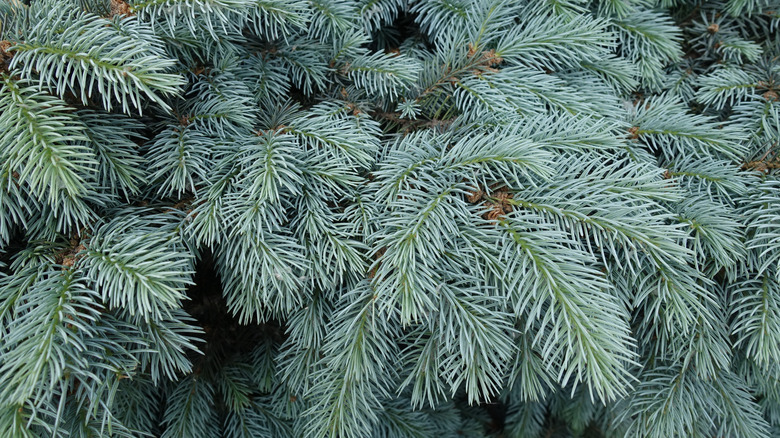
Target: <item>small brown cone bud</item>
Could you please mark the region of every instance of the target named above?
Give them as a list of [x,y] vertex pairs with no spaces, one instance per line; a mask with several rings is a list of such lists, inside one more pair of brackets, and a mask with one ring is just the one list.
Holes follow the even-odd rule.
[[119,15],[128,16],[133,15],[130,6],[123,0],[111,0],[110,5],[110,12],[111,16]]

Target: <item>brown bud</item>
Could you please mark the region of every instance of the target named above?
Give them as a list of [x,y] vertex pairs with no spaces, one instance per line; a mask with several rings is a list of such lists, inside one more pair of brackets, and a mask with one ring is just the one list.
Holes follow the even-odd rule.
[[111,16],[120,15],[128,16],[133,15],[131,8],[124,0],[111,0],[110,5],[110,12]]
[[12,45],[12,43],[6,40],[2,40],[4,41],[0,41],[0,72],[8,72],[8,63],[13,56],[13,54],[8,52],[8,51]]
[[711,23],[707,28],[707,30],[711,33],[715,33],[719,31],[719,25],[716,23]]
[[476,53],[476,48],[473,43],[469,43],[468,46],[468,52],[467,56],[469,57],[473,57]]
[[484,193],[481,189],[477,188],[475,188],[473,192],[469,193],[467,197],[467,201],[470,203],[475,203],[479,201],[483,197]]

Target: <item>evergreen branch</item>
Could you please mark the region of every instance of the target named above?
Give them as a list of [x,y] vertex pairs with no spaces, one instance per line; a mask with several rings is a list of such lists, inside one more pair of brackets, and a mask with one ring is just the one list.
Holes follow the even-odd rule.
[[[544,396],[554,384],[554,377],[546,365],[544,359],[539,351],[538,347],[534,347],[533,333],[529,331],[518,334],[515,338],[517,352],[511,368],[509,382],[511,409],[520,402],[531,406],[540,402]],[[508,414],[507,420],[511,422],[512,415]]]
[[[110,25],[109,21],[92,15],[55,8],[49,11],[33,26],[24,32],[22,41],[12,47],[14,54],[11,64],[11,68],[18,68],[23,76],[29,76],[36,71],[40,86],[47,86],[62,98],[70,91],[86,106],[98,91],[103,107],[109,110],[113,107],[112,100],[116,98],[124,112],[130,112],[131,107],[140,111],[143,105],[142,99],[146,98],[166,109],[170,109],[162,97],[178,94],[183,84],[181,76],[168,72],[176,62],[150,50],[147,45],[137,45],[134,39]],[[133,18],[126,18],[125,26],[144,26]],[[56,34],[50,31],[54,28],[60,30]]]
[[747,40],[735,35],[723,35],[720,39],[718,43],[717,51],[721,53],[724,61],[741,64],[745,61],[756,62],[760,57],[763,52],[762,46],[753,41]]
[[309,27],[311,33],[316,36],[323,39],[347,32],[357,27],[357,23],[350,19],[352,14],[359,10],[358,4],[352,0],[311,0],[309,4],[312,11],[312,15]]
[[747,196],[746,205],[750,212],[747,221],[748,226],[746,231],[747,237],[746,247],[749,252],[748,265],[760,274],[765,274],[773,275],[775,279],[780,280],[780,248],[778,244],[780,240],[780,230],[777,226],[778,218],[780,214],[780,203],[778,199],[777,188],[780,184],[774,177],[766,180]]
[[[548,368],[559,365],[557,379],[562,385],[586,383],[592,398],[596,395],[603,400],[611,400],[627,394],[631,379],[628,369],[634,358],[633,345],[625,311],[615,298],[606,293],[610,287],[600,273],[591,267],[586,254],[573,249],[564,235],[545,227],[532,215],[516,212],[500,222],[505,235],[500,260],[504,263],[506,272],[505,284],[510,293],[510,300],[517,315],[531,321],[541,319],[542,326],[533,342],[538,343]],[[531,224],[537,231],[523,231]]]
[[326,89],[330,82],[327,75],[330,71],[330,67],[324,54],[327,50],[327,46],[308,39],[299,38],[292,41],[290,45],[273,53],[274,58],[278,59],[282,65],[290,74],[288,75],[292,83],[303,91],[306,95],[311,95],[320,90]]
[[657,366],[642,373],[635,394],[620,413],[618,420],[628,420],[629,424],[626,433],[633,434],[641,433],[649,437],[660,438],[682,433],[694,436],[706,436],[714,426],[712,418],[704,413],[710,408],[707,385],[679,367]]
[[457,174],[465,177],[480,173],[478,180],[485,178],[492,181],[503,181],[512,186],[521,185],[538,177],[545,177],[551,174],[549,154],[536,143],[526,139],[517,129],[507,128],[475,133],[464,137],[450,147],[451,138],[447,135],[436,136],[426,132],[408,136],[395,143],[388,151],[374,174],[377,179],[379,188],[377,194],[379,198],[392,202],[402,190],[428,184],[428,180],[434,175]]
[[191,374],[193,370],[193,365],[189,357],[191,353],[200,353],[195,344],[200,343],[204,333],[202,329],[195,325],[196,321],[180,309],[172,309],[169,316],[157,319],[146,319],[142,317],[129,315],[128,312],[119,312],[118,318],[125,321],[130,325],[128,337],[135,340],[129,344],[135,349],[135,354],[139,362],[139,368],[147,372],[152,383],[156,385],[162,382],[174,380],[181,375]]
[[414,189],[406,190],[396,203],[394,211],[382,218],[385,226],[381,235],[371,238],[376,240],[378,248],[387,248],[375,265],[377,269],[373,281],[382,304],[393,307],[399,304],[401,311],[400,320],[405,324],[419,320],[435,307],[433,299],[439,286],[441,274],[435,270],[435,262],[442,257],[446,242],[458,233],[453,218],[461,218],[466,222],[472,213],[463,200],[454,195],[465,192],[466,185],[462,183],[429,188],[430,192]]
[[24,300],[18,301],[13,311],[14,317],[2,342],[3,351],[0,368],[3,389],[0,396],[4,404],[19,405],[34,397],[39,398],[44,387],[68,386],[64,381],[70,373],[84,373],[88,365],[82,354],[85,349],[84,338],[92,336],[91,324],[98,319],[98,307],[97,294],[86,287],[85,282],[72,268],[61,270],[53,267],[41,273],[36,282],[31,285],[24,295]]
[[12,172],[16,172],[39,200],[55,205],[63,192],[70,197],[83,196],[90,189],[86,175],[97,164],[93,152],[79,142],[87,141],[85,128],[63,101],[36,90],[27,81],[14,79],[3,73],[0,91],[0,122],[6,127],[0,139],[2,146],[0,155]]
[[420,25],[423,31],[433,36],[445,29],[459,28],[465,25],[468,15],[468,3],[458,0],[435,0],[431,1],[415,1],[410,11],[416,15],[416,20]]
[[416,62],[402,55],[393,56],[381,53],[370,54],[366,53],[359,57],[355,57],[347,64],[342,69],[358,88],[365,89],[368,94],[383,97],[395,98],[402,91],[409,87],[417,77],[419,68]]
[[187,93],[191,96],[197,96],[197,99],[189,99],[177,109],[179,119],[185,123],[201,129],[202,131],[221,138],[232,135],[237,135],[253,128],[257,117],[257,111],[252,109],[255,104],[248,86],[232,74],[223,72],[215,72],[207,76],[202,74]]
[[433,332],[440,334],[438,343],[439,350],[455,353],[442,359],[440,367],[446,371],[443,375],[450,385],[454,393],[464,386],[469,404],[488,399],[499,392],[504,375],[506,365],[515,352],[511,337],[515,332],[511,323],[511,315],[500,310],[503,306],[503,299],[486,296],[477,296],[469,291],[468,285],[445,284],[438,288],[440,302],[438,312],[438,321],[432,328]]
[[324,102],[311,109],[308,113],[302,115],[291,121],[284,131],[292,134],[299,138],[300,143],[308,150],[326,149],[331,156],[347,160],[364,168],[374,159],[374,155],[380,146],[374,134],[378,132],[378,125],[365,117],[352,115],[347,113],[349,109],[334,102]]
[[710,157],[698,158],[690,157],[690,158],[677,160],[668,164],[668,176],[676,179],[680,184],[691,192],[704,195],[712,199],[723,199],[730,202],[737,196],[745,194],[749,183],[748,176],[737,168],[730,161],[710,158]]
[[537,114],[547,112],[549,108],[574,115],[595,114],[600,113],[588,96],[580,96],[571,90],[563,92],[569,86],[561,79],[538,70],[533,70],[521,67],[508,67],[496,73],[467,77],[457,82],[454,94],[457,106],[464,118],[469,121],[485,120],[485,114],[500,112],[512,114]]
[[[719,202],[700,197],[692,196],[683,203],[677,206],[678,218],[682,223],[688,224],[692,238],[688,244],[696,256],[696,262],[702,271],[716,273],[721,269],[732,270],[746,259],[746,252],[743,245],[744,233],[740,223],[732,219],[732,210]],[[711,268],[705,267],[709,264],[713,264]]]
[[[602,58],[615,45],[613,35],[605,29],[607,22],[580,17],[569,20],[560,18],[534,17],[525,23],[509,31],[496,44],[495,55],[513,64],[536,66],[554,70],[565,67],[575,67],[582,62],[595,62]],[[555,56],[549,56],[553,48]]]
[[170,35],[174,34],[177,21],[185,25],[192,35],[196,35],[201,27],[205,27],[209,35],[215,39],[219,38],[218,33],[226,33],[230,30],[239,30],[245,22],[247,9],[253,6],[254,0],[131,0],[131,11],[139,16],[143,20],[148,20],[152,28],[165,27]]
[[299,195],[301,191],[300,187],[303,181],[301,170],[302,164],[300,160],[301,150],[292,135],[286,134],[275,134],[265,133],[249,140],[242,145],[237,162],[242,166],[243,176],[239,177],[238,184],[242,184],[249,193],[250,197],[260,201],[279,202],[281,194],[290,195]]
[[209,437],[217,436],[219,425],[212,409],[214,402],[214,389],[211,384],[195,376],[191,376],[171,386],[172,390],[168,393],[167,406],[163,419],[164,432],[160,437],[169,438],[200,435]]
[[211,154],[216,145],[216,141],[199,130],[195,127],[183,126],[169,126],[154,138],[148,148],[150,152],[146,157],[149,162],[150,180],[160,182],[158,192],[166,196],[174,196],[181,197],[184,192],[188,190],[197,195],[199,186],[207,180],[211,165]]
[[735,345],[744,348],[746,356],[754,361],[761,367],[768,367],[777,362],[780,355],[780,345],[770,341],[780,329],[780,290],[777,283],[765,275],[756,279],[746,279],[731,285],[730,292],[734,297],[731,306],[731,311],[733,318],[731,325],[731,334],[737,337]]
[[702,115],[696,115],[687,113],[683,104],[679,99],[663,95],[647,101],[636,107],[632,123],[634,127],[630,132],[648,145],[651,149],[660,151],[668,161],[691,156],[699,157],[713,152],[722,154],[729,158],[735,158],[744,154],[744,146],[740,144],[738,134],[732,126],[723,126],[712,119]]
[[9,162],[6,161],[5,165],[0,168],[0,248],[5,247],[10,241],[11,237],[17,226],[27,227],[28,218],[35,212],[40,210],[41,208],[27,185],[20,185],[14,176],[14,172],[10,169]]
[[740,101],[754,94],[758,81],[750,74],[741,69],[724,67],[716,70],[706,75],[699,77],[697,82],[700,86],[698,93],[698,98],[704,105],[711,105],[718,109],[722,109],[727,105],[733,105]]
[[312,378],[321,384],[312,386],[307,396],[313,403],[304,413],[306,420],[306,436],[315,437],[333,436],[352,437],[365,436],[377,420],[377,413],[381,408],[378,396],[386,393],[387,381],[394,371],[386,366],[394,355],[395,347],[390,338],[394,316],[378,314],[373,304],[373,290],[368,283],[362,282],[344,295],[329,328],[332,338],[323,347],[324,356],[320,360],[324,366]]
[[217,269],[221,276],[229,310],[243,322],[247,322],[255,320],[264,321],[273,316],[288,314],[303,303],[308,294],[306,290],[301,288],[302,276],[308,272],[309,262],[302,255],[303,250],[295,240],[285,235],[268,233],[257,235],[238,235],[221,244],[217,256]]
[[290,81],[281,59],[275,58],[270,58],[265,59],[260,56],[250,56],[242,61],[239,70],[236,74],[241,80],[251,91],[254,96],[256,101],[270,100],[277,101],[283,101],[286,96],[289,96],[290,86]]
[[359,0],[359,13],[363,23],[363,28],[370,33],[376,31],[384,25],[393,23],[398,16],[402,8],[406,7],[406,0]]
[[520,402],[518,403],[513,403],[509,409],[507,415],[505,428],[510,436],[520,437],[525,436],[540,436],[543,431],[544,407],[542,403],[530,402]]
[[103,300],[110,308],[123,308],[131,315],[137,315],[147,318],[159,319],[169,315],[170,310],[180,307],[181,301],[186,298],[184,290],[187,285],[192,284],[191,278],[193,266],[192,255],[179,249],[167,231],[143,229],[139,220],[118,220],[98,228],[85,244],[84,254],[78,254],[79,264],[85,271],[85,276],[98,287]]
[[296,1],[268,0],[254,0],[251,2],[250,17],[250,26],[257,35],[265,37],[270,40],[276,40],[281,37],[285,38],[304,29],[311,18],[311,12],[308,8],[308,2],[300,0]]
[[141,170],[146,161],[140,156],[136,142],[142,137],[138,132],[143,126],[131,119],[123,116],[90,110],[80,110],[77,114],[78,118],[85,124],[85,136],[89,139],[88,145],[92,147],[98,163],[98,169],[97,186],[108,189],[113,193],[122,193],[126,198],[130,195],[138,193],[142,184],[146,182],[146,173]]

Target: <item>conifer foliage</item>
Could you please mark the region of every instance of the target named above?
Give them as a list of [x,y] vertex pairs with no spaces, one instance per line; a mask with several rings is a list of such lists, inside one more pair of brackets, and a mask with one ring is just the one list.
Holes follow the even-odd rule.
[[780,433],[780,4],[771,0],[0,0],[0,437],[459,437],[779,437]]

